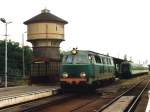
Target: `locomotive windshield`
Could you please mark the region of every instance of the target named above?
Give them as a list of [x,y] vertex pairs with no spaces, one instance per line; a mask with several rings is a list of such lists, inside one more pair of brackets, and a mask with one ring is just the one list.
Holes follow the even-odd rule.
[[84,64],[89,63],[89,61],[88,56],[84,55],[65,55],[63,58],[63,63],[70,64]]

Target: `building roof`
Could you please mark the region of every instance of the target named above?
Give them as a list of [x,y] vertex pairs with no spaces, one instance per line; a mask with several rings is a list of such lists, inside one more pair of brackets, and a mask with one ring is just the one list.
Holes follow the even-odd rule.
[[27,24],[42,22],[57,22],[67,24],[68,22],[58,17],[53,14],[51,14],[49,10],[45,9],[43,10],[42,10],[40,14],[39,14],[24,22],[24,24],[28,25]]

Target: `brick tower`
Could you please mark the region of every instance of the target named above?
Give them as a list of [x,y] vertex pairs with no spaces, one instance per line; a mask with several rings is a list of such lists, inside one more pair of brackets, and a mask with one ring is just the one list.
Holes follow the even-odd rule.
[[58,81],[59,77],[59,73],[60,59],[59,47],[60,43],[64,40],[64,25],[68,23],[68,22],[50,13],[50,11],[46,9],[45,9],[41,11],[41,13],[24,22],[25,25],[27,25],[27,32],[28,38],[27,36],[27,41],[31,42],[33,47],[33,58],[32,62],[30,79],[31,83],[45,83],[54,82]]

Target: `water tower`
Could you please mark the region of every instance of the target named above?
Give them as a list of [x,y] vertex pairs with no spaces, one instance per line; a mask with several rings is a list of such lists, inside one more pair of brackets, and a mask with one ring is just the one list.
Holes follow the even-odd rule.
[[60,44],[64,39],[64,25],[68,23],[68,22],[58,17],[51,13],[50,12],[49,10],[45,9],[41,11],[41,13],[24,22],[25,25],[27,25],[27,36],[28,34],[27,41],[28,41],[32,43],[33,51],[33,57],[31,69],[30,81],[32,81],[32,83],[45,83],[55,81],[57,81],[59,77],[60,56],[59,48]]

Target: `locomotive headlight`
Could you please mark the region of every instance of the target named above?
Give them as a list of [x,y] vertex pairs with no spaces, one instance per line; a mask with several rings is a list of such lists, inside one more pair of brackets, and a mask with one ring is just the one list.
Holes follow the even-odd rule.
[[73,55],[76,55],[77,53],[77,48],[73,48],[73,50],[71,51]]
[[80,75],[80,77],[86,77],[86,76],[85,72],[81,72]]
[[63,76],[62,74],[63,78],[67,78],[68,77],[68,73],[63,73]]

